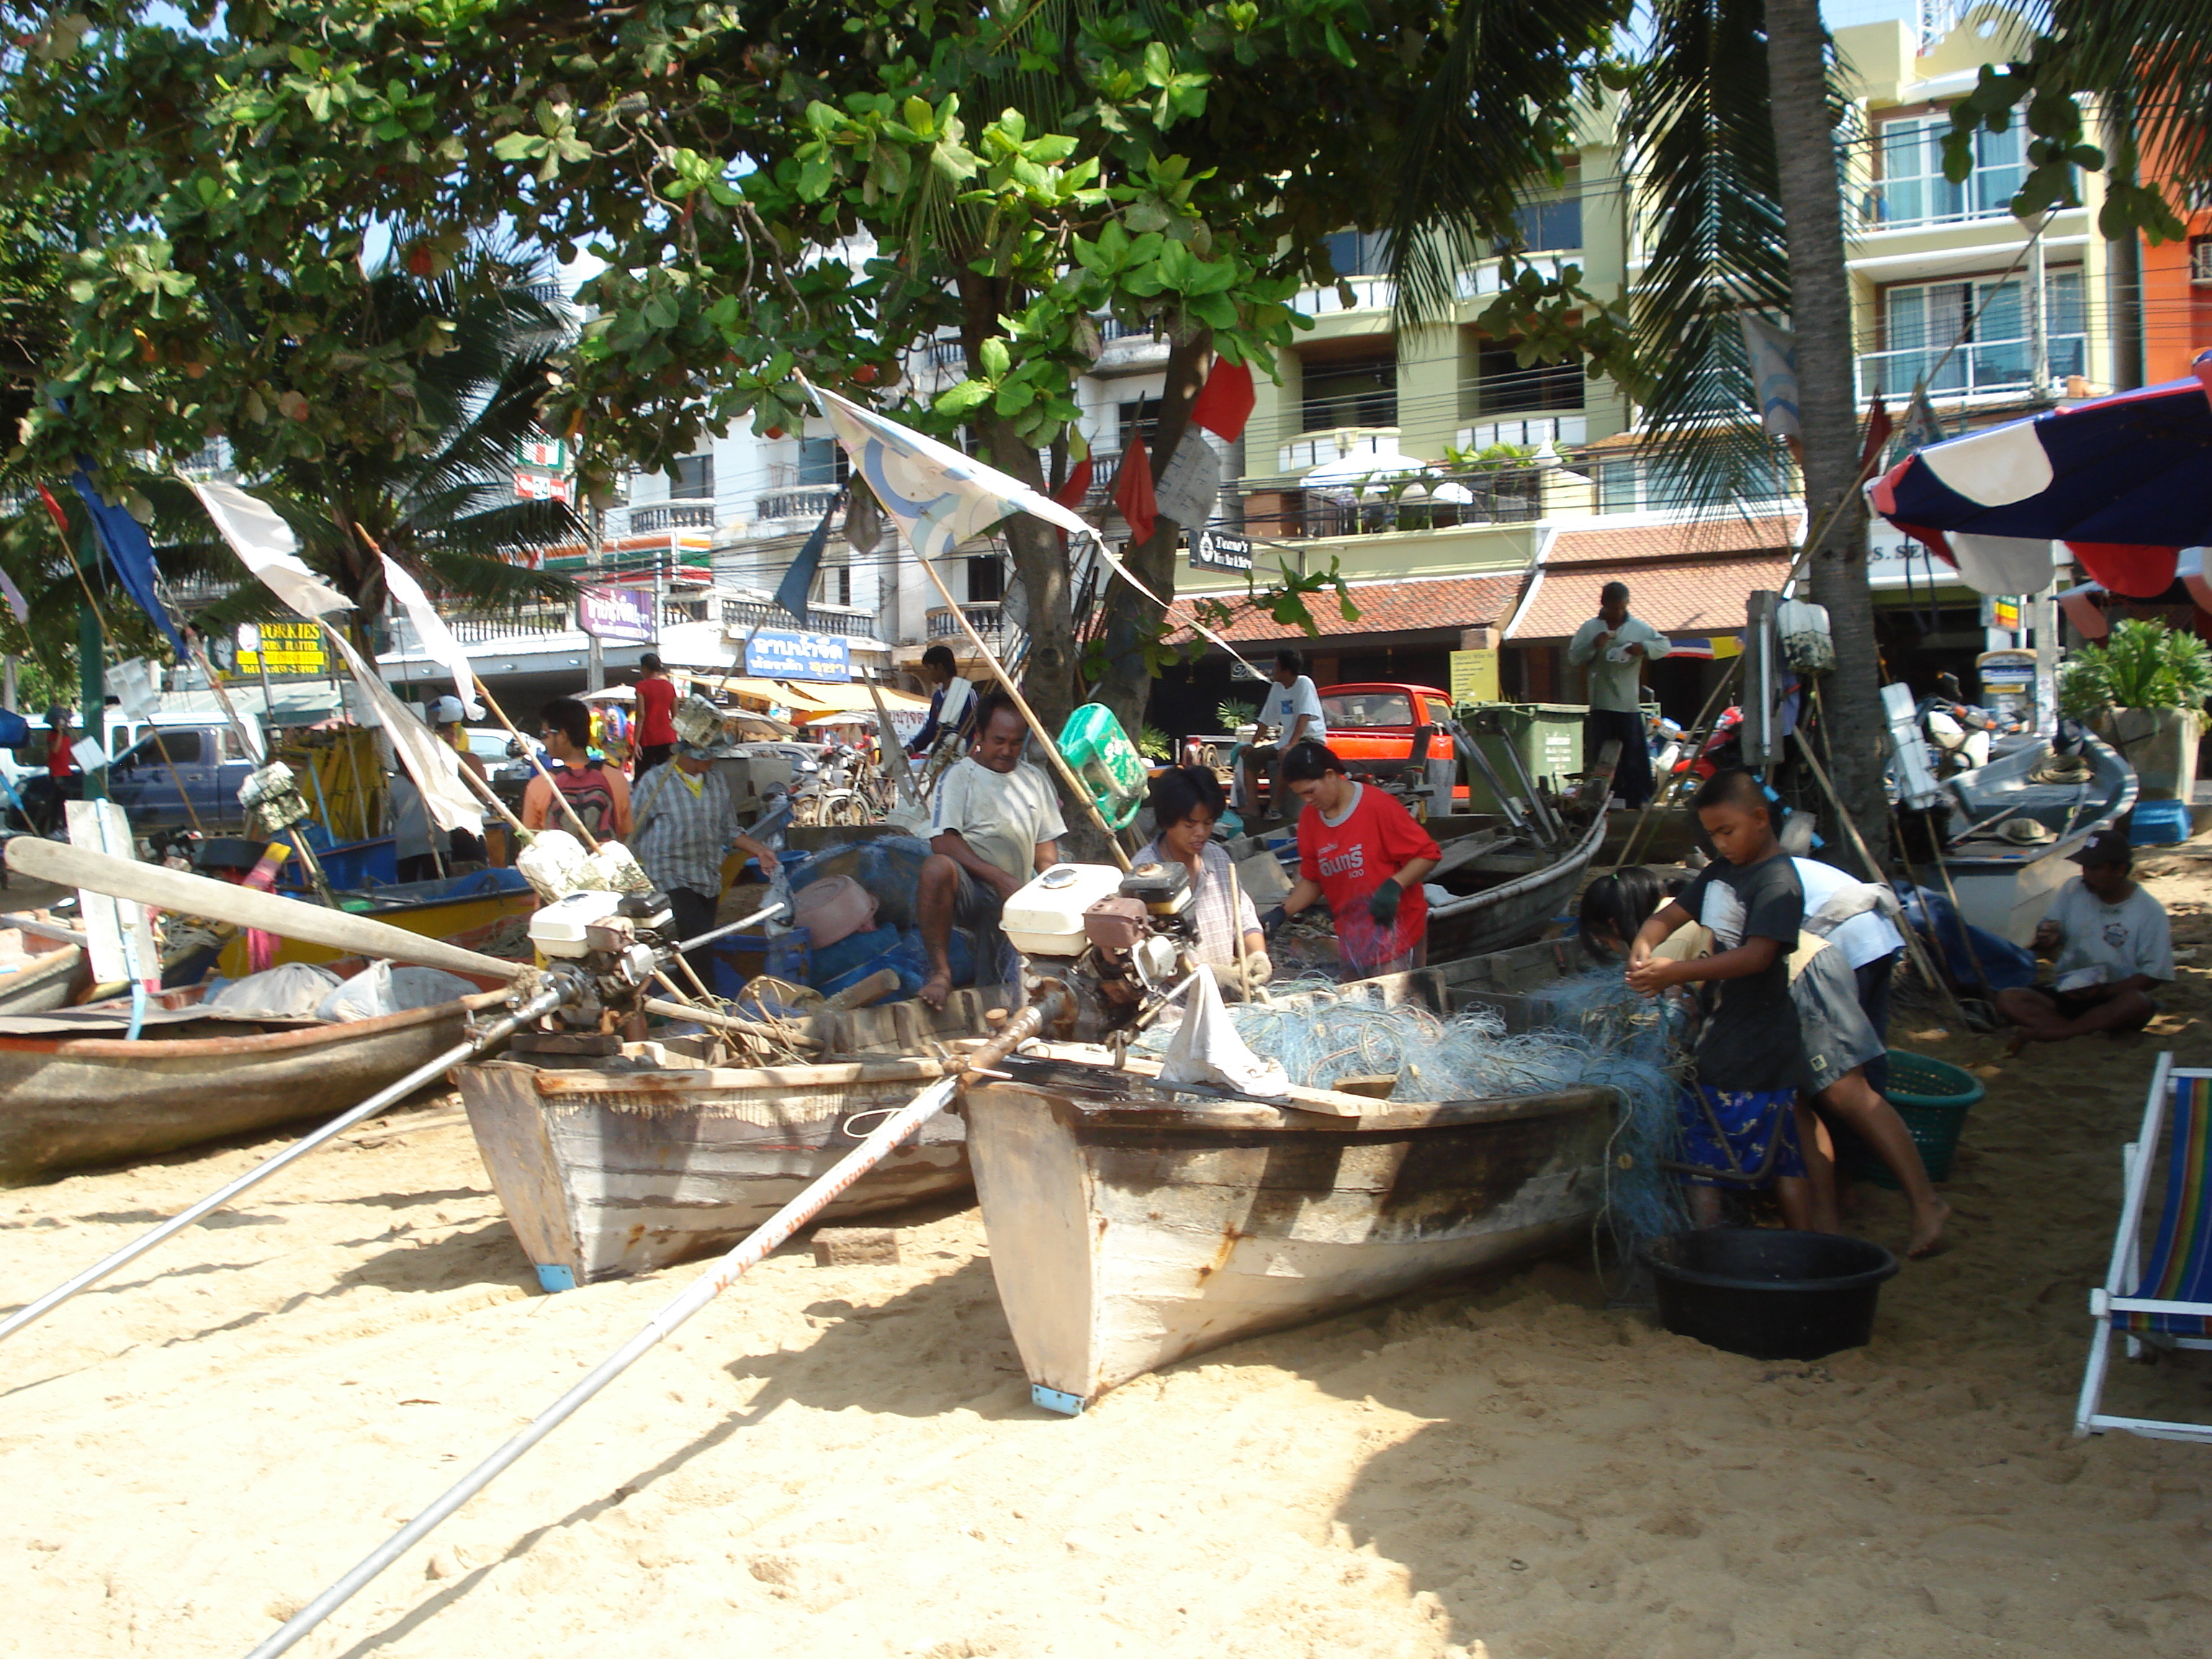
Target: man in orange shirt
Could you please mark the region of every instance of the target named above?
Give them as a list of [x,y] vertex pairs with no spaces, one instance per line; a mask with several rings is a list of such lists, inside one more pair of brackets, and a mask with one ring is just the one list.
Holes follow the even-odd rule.
[[1405,970],[1425,964],[1427,905],[1420,881],[1441,857],[1441,848],[1397,800],[1383,792],[1349,779],[1340,758],[1324,744],[1309,741],[1293,745],[1281,759],[1281,775],[1290,792],[1304,803],[1297,824],[1302,877],[1283,903],[1286,915],[1294,915],[1324,898],[1336,923],[1340,955],[1355,975],[1362,977]]

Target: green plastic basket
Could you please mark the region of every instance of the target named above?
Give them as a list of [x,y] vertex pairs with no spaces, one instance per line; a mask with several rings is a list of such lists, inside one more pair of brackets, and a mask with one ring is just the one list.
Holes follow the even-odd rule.
[[[1984,1097],[1985,1088],[1972,1074],[1956,1066],[1928,1056],[1893,1049],[1887,1054],[1889,1070],[1887,1098],[1906,1124],[1932,1182],[1948,1180],[1968,1109]],[[1895,1190],[1900,1184],[1862,1139],[1852,1135],[1839,1149],[1844,1172],[1853,1181],[1865,1181]]]

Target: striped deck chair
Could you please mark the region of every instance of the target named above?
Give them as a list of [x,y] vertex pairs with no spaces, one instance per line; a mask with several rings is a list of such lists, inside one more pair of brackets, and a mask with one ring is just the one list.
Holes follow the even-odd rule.
[[[2105,1285],[2091,1292],[2090,1307],[2095,1328],[2075,1424],[2077,1437],[2116,1429],[2157,1438],[2212,1442],[2212,1425],[2104,1414],[2099,1411],[2113,1336],[2121,1336],[2132,1357],[2146,1345],[2212,1350],[2212,1070],[2174,1067],[2167,1053],[2156,1064],[2139,1138],[2123,1150],[2124,1202]],[[2147,1259],[2142,1249],[2142,1225],[2163,1133],[2167,1145],[2167,1170],[2164,1205]]]

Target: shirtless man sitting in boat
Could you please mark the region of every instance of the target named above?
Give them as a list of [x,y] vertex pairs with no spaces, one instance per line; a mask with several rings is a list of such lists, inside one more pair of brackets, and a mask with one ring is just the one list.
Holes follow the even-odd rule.
[[930,1006],[941,1007],[952,986],[948,947],[955,924],[994,939],[1004,902],[1032,877],[1058,861],[1058,839],[1066,833],[1053,785],[1042,771],[1021,761],[1029,728],[1012,700],[999,693],[982,699],[969,754],[945,772],[932,799],[932,855],[921,866],[918,902],[919,926],[931,969],[919,994]]

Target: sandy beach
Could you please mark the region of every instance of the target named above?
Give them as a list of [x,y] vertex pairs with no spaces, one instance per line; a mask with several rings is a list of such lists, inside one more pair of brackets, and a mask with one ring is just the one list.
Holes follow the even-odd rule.
[[[1072,1421],[1030,1405],[972,1209],[899,1218],[899,1266],[823,1269],[794,1247],[723,1297],[295,1650],[319,1656],[666,1655],[1419,1656],[2200,1655],[2212,1649],[2212,1449],[2118,1437],[2076,1443],[2068,1427],[2118,1200],[2119,1158],[2158,1051],[2212,1065],[2212,864],[2180,854],[2148,863],[2188,958],[2151,1035],[2004,1056],[1999,1042],[1902,1017],[1893,1040],[1972,1067],[1988,1080],[1950,1187],[1954,1247],[1891,1282],[1873,1345],[1814,1364],[1753,1363],[1659,1332],[1648,1312],[1613,1309],[1586,1255],[1231,1347],[1124,1388]],[[0,1654],[95,1659],[242,1655],[624,1339],[698,1269],[544,1296],[513,1241],[450,1095],[362,1129],[0,1348]],[[283,1144],[276,1138],[0,1194],[0,1307],[20,1304]],[[2212,1417],[2212,1357],[2116,1370],[2115,1407]],[[1856,1225],[1899,1246],[1902,1206],[1873,1192]]]

